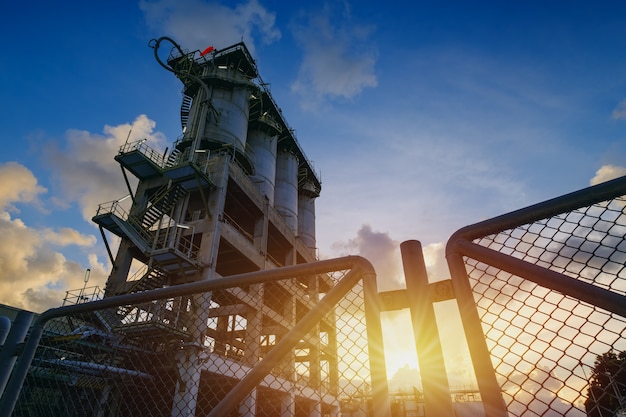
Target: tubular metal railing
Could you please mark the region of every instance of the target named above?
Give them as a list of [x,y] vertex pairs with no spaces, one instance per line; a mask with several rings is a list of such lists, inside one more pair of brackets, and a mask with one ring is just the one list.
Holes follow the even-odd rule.
[[[145,291],[51,309],[37,316],[0,403],[0,416],[37,416],[41,415],[122,416],[165,416],[298,415],[300,409],[310,409],[316,415],[340,415],[343,401],[355,391],[368,392],[370,400],[359,405],[361,412],[389,417],[386,373],[374,269],[364,258],[351,256]],[[289,288],[295,284],[309,292],[306,302],[289,295]],[[334,286],[328,286],[328,274],[339,276]],[[97,321],[108,321],[106,327]]]
[[[359,257],[347,257],[255,272],[107,298],[49,310],[37,318],[24,345],[22,328],[11,337],[12,346],[21,354],[0,401],[0,417],[17,416],[71,415],[92,416],[316,416],[405,417],[411,400],[420,404],[411,410],[416,416],[443,417],[470,412],[488,417],[531,416],[604,417],[625,415],[626,399],[626,176],[463,228],[451,236],[445,249],[452,279],[429,283],[419,241],[404,242],[401,246],[407,289],[377,293],[375,274],[369,262]],[[388,393],[380,313],[406,309],[410,310],[421,379],[413,393],[392,397]],[[462,392],[449,387],[444,346],[440,345],[433,302],[456,300],[479,393],[463,412],[455,399]],[[5,384],[9,372],[0,369],[0,386]],[[0,353],[15,360],[13,353],[4,348]],[[29,324],[29,316],[18,321]]]
[[[626,410],[626,403],[620,394],[626,392],[626,369],[620,371],[621,386],[603,389],[605,400],[593,397],[598,388],[591,379],[597,371],[598,359],[608,353],[626,350],[626,212],[626,176],[460,229],[447,243],[446,254],[473,364],[487,416],[611,416]],[[604,404],[612,401],[616,405],[611,410]],[[621,364],[625,369],[626,359]]]

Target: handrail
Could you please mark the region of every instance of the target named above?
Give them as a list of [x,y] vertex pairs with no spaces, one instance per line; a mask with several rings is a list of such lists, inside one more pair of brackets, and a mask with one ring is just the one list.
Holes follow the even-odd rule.
[[133,305],[198,293],[205,293],[235,287],[241,287],[303,276],[328,273],[333,271],[350,270],[324,297],[313,310],[309,311],[290,331],[226,396],[214,410],[208,416],[226,415],[225,411],[232,409],[275,366],[276,361],[282,359],[287,351],[295,346],[301,338],[339,302],[361,279],[364,285],[366,309],[366,316],[369,341],[377,346],[371,349],[371,364],[372,384],[381,390],[372,394],[376,410],[381,417],[389,415],[386,393],[387,387],[384,357],[378,347],[382,342],[382,332],[378,316],[380,312],[377,292],[375,271],[370,262],[360,256],[349,256],[341,258],[326,260],[274,269],[251,272],[226,277],[200,281],[131,294],[119,295],[85,303],[54,308],[44,311],[34,322],[20,358],[12,374],[11,381],[0,402],[0,417],[10,417],[42,336],[45,324],[54,318],[129,305]]
[[71,290],[66,290],[66,295],[63,301],[63,305],[69,305],[85,303],[91,301],[102,299],[104,295],[104,291],[98,286],[92,286],[79,289]]
[[254,238],[251,234],[245,231],[242,226],[241,226],[231,217],[225,213],[224,214],[223,212],[221,217],[224,222],[230,225],[249,241],[253,242]]
[[146,144],[147,139],[142,139],[137,141],[127,143],[121,146],[119,150],[118,155],[129,153],[134,151],[138,151],[161,168],[164,168],[166,159],[165,153],[158,152]]
[[488,416],[508,416],[501,392],[501,388],[496,378],[487,344],[484,338],[475,336],[483,334],[483,330],[463,257],[470,258],[560,293],[597,306],[613,313],[626,317],[626,296],[591,284],[551,269],[543,267],[512,255],[504,254],[488,247],[482,246],[477,240],[546,220],[594,205],[602,204],[626,194],[626,176],[586,188],[459,229],[450,238],[446,246],[446,256],[452,278],[452,283],[458,304],[465,332],[470,335],[467,340],[482,399]]
[[581,208],[591,204],[596,204],[626,193],[626,175],[619,178],[586,188],[505,214],[461,228],[449,238],[445,253],[453,253],[456,249],[456,243],[462,240],[469,241],[505,230],[511,229]]

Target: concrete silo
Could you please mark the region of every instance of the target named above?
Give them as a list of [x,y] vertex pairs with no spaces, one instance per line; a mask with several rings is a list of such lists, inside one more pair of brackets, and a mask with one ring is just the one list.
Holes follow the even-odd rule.
[[274,194],[276,175],[277,145],[278,135],[282,130],[276,121],[265,112],[255,119],[250,121],[249,125],[247,141],[247,148],[254,167],[254,174],[250,177],[258,188],[260,193],[268,199],[270,205],[274,205]]
[[275,190],[274,207],[283,217],[285,221],[294,234],[297,233],[298,221],[298,156],[294,153],[288,150],[280,150],[277,155],[276,164],[276,179]]

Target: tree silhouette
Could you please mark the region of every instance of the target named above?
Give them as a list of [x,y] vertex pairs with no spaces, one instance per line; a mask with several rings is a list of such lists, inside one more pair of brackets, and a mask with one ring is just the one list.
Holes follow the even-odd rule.
[[590,378],[588,394],[585,403],[585,407],[588,417],[618,417],[626,416],[626,351],[616,353],[612,350],[601,355],[598,355],[594,363],[594,367]]

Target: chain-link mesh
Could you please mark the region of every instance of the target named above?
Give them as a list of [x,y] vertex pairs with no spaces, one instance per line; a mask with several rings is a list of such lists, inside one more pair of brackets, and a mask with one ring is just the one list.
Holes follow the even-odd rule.
[[[189,295],[56,318],[48,322],[14,412],[15,417],[78,416],[207,416],[245,376],[258,371],[259,364],[280,341],[292,337],[290,331],[348,271],[339,271],[334,273],[294,278]],[[266,372],[261,382],[248,393],[246,398],[233,406],[228,416],[336,416],[348,409],[366,411],[368,405],[366,400],[371,381],[362,285],[354,286],[301,340],[292,340],[295,346]]]
[[[492,359],[509,414],[513,416],[613,416],[626,414],[626,355],[618,353],[626,350],[626,318],[560,293],[473,259],[466,258],[466,266]],[[626,229],[625,198],[617,198],[610,201],[593,205],[475,240],[477,244],[622,295],[626,294]]]

